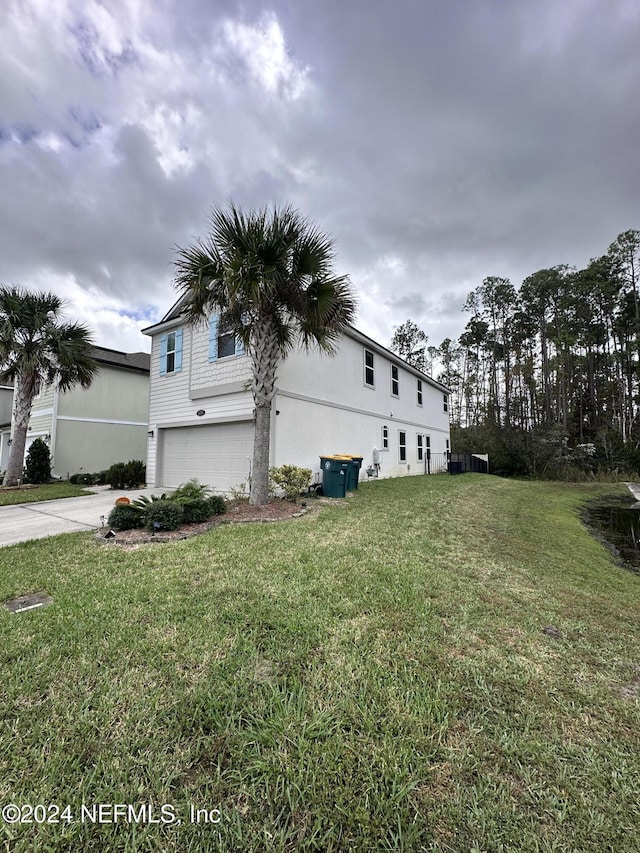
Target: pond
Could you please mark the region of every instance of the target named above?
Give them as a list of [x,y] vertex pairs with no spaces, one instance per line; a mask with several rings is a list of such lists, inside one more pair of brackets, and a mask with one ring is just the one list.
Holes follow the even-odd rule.
[[640,574],[640,507],[635,508],[635,499],[631,496],[610,495],[587,503],[584,509],[583,518],[587,524],[599,538],[605,542],[614,553],[623,567]]

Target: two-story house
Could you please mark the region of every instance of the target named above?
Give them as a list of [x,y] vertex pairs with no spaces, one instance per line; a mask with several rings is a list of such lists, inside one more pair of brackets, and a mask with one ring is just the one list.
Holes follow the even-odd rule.
[[[380,478],[425,473],[430,454],[445,454],[449,448],[448,389],[351,326],[344,334],[334,356],[298,349],[278,365],[277,392],[272,409],[270,465],[293,464],[311,469],[317,481],[321,480],[320,455],[347,453],[364,456],[361,479],[369,466]],[[208,322],[195,327],[184,318],[180,299],[159,323],[142,331],[152,337],[147,482],[153,486],[175,487],[194,477],[221,493],[248,481],[251,473],[253,446],[253,400],[249,388],[251,364],[240,342],[212,316]]]
[[35,438],[41,437],[49,444],[54,476],[64,478],[71,474],[84,472],[91,473],[106,469],[113,463],[146,458],[147,445],[149,385],[149,355],[143,352],[129,353],[94,346],[91,352],[99,367],[89,389],[76,386],[62,393],[55,383],[43,386],[33,402],[26,449]]

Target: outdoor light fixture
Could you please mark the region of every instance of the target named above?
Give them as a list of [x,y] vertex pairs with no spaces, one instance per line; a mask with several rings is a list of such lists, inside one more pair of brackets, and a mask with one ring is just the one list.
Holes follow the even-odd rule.
[[148,437],[153,438],[155,433],[153,429],[152,429],[148,431]]

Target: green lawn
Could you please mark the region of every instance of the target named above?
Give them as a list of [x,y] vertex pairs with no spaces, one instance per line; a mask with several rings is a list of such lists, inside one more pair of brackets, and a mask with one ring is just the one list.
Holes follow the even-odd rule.
[[19,489],[4,489],[0,488],[0,506],[14,505],[15,504],[36,502],[62,498],[75,497],[91,493],[82,486],[76,485],[66,482],[57,483],[43,484],[36,487],[32,487]]
[[[301,519],[273,524],[217,527],[201,538],[128,550],[96,544],[89,534],[74,534],[0,549],[0,600],[41,589],[55,597],[52,607],[18,614],[0,611],[0,802],[55,805],[70,809],[59,824],[4,825],[0,831],[1,851],[215,851],[640,851],[640,577],[617,567],[608,552],[582,528],[577,508],[587,498],[625,488],[508,481],[479,475],[420,477],[367,484],[343,506],[324,506]],[[180,824],[126,822],[105,809],[101,825],[82,818],[81,804],[151,804],[153,819],[178,817]],[[219,823],[190,823],[189,808],[219,810]]]

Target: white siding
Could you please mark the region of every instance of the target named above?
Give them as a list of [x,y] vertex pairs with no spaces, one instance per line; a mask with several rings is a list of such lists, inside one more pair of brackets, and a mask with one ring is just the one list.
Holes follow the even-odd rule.
[[189,425],[200,426],[224,423],[235,423],[252,418],[253,410],[252,394],[244,388],[250,377],[249,359],[245,356],[222,359],[210,364],[208,360],[208,329],[204,327],[194,329],[184,324],[183,349],[182,371],[161,375],[159,371],[160,347],[160,334],[154,335],[152,340],[149,427],[150,433],[147,457],[147,482],[151,485],[168,485],[161,471],[157,469],[157,457],[163,453],[159,443],[164,430]]

